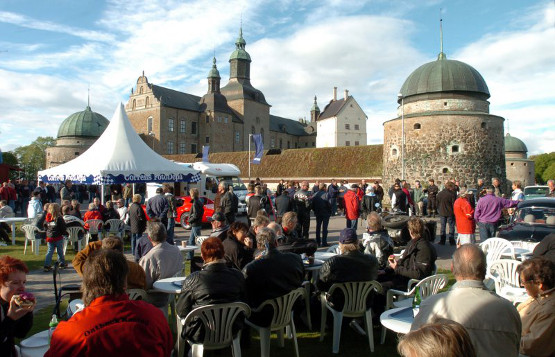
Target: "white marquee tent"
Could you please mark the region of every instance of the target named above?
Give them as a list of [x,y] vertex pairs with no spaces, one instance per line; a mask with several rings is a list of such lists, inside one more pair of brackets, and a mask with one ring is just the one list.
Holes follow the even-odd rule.
[[37,179],[49,183],[59,183],[70,179],[73,183],[90,184],[138,183],[147,182],[194,182],[200,179],[199,171],[185,165],[180,165],[164,158],[151,149],[134,130],[125,112],[121,102],[116,109],[109,125],[101,136],[85,153],[66,163],[47,170],[39,171]]

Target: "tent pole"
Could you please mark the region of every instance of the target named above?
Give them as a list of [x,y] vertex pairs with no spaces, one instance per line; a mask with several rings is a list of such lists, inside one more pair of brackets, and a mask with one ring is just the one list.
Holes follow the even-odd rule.
[[135,189],[135,183],[133,183],[132,186],[132,194],[135,195],[135,191],[136,187]]
[[105,205],[105,187],[103,183],[101,186],[101,204],[104,205]]
[[250,159],[251,147],[251,138],[252,134],[249,134],[249,138],[248,153],[248,169],[249,183],[251,179],[251,163]]

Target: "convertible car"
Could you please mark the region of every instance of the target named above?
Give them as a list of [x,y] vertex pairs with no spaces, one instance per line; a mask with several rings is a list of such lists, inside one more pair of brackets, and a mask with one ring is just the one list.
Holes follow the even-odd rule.
[[534,198],[520,202],[510,220],[509,224],[500,227],[496,236],[509,240],[517,240],[535,242],[539,242],[547,235],[551,233],[555,233],[555,199],[551,198]]

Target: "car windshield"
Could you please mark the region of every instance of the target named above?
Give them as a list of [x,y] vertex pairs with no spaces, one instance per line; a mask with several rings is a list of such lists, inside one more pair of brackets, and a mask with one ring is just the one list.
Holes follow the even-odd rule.
[[229,185],[230,183],[233,187],[233,190],[236,191],[245,190],[246,192],[246,187],[243,183],[240,178],[236,177],[224,176],[226,177],[217,177],[218,181],[220,182],[224,182]]
[[529,224],[542,224],[555,225],[555,208],[541,207],[526,207],[518,209],[515,213],[515,222],[523,222]]
[[546,186],[544,187],[538,186],[534,187],[526,187],[524,190],[525,197],[526,196],[545,196],[548,192],[549,188]]

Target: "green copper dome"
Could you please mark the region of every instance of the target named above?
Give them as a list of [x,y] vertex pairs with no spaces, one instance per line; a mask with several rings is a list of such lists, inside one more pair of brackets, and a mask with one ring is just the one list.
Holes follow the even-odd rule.
[[213,64],[212,68],[209,73],[208,76],[208,78],[221,78],[218,70],[216,64],[216,59],[214,56],[213,60]]
[[489,98],[490,94],[486,82],[477,70],[465,63],[454,60],[448,60],[442,51],[436,61],[427,63],[421,66],[411,73],[403,85],[400,92],[404,98],[420,94],[440,92],[471,92],[485,95],[485,99]]
[[505,152],[520,152],[527,153],[527,148],[523,141],[515,137],[512,137],[508,132],[504,138]]
[[242,60],[251,61],[250,55],[245,51],[246,42],[243,37],[242,32],[242,28],[240,28],[240,32],[239,36],[236,41],[236,50],[232,53],[230,57],[230,61],[233,60],[238,59]]
[[110,122],[103,116],[97,113],[93,112],[88,105],[84,111],[74,113],[65,119],[59,127],[57,138],[65,137],[100,137]]

